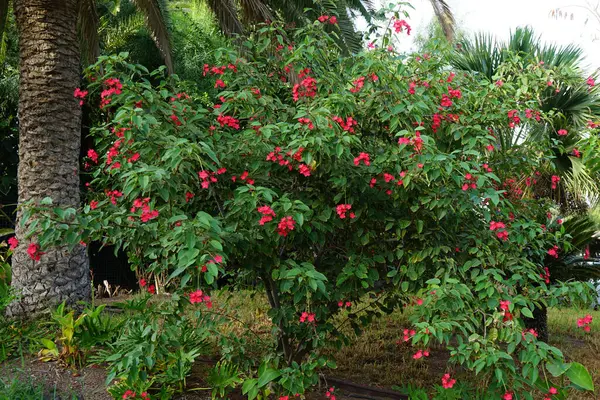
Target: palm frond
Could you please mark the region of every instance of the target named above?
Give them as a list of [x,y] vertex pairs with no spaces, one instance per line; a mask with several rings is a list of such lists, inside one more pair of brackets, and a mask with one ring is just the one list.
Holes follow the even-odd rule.
[[491,81],[493,76],[495,75],[499,66],[504,61],[505,53],[499,50],[500,47],[496,39],[490,34],[479,33],[472,38],[465,38],[456,44],[456,51],[452,53],[450,60],[451,64],[456,68],[461,70],[479,73],[485,76]]
[[455,27],[455,19],[451,10],[448,4],[443,0],[430,0],[433,9],[437,19],[443,31],[445,36],[448,41],[452,41],[454,39]]
[[89,64],[93,64],[100,54],[99,37],[98,35],[99,21],[95,0],[79,0],[78,19],[77,23],[81,44],[83,59]]
[[239,19],[235,5],[232,0],[207,0],[209,6],[215,15],[222,32],[227,36],[231,36],[243,33],[243,26]]
[[162,6],[160,0],[132,0],[145,17],[147,25],[151,33],[153,39],[163,56],[165,64],[169,72],[173,73],[173,68],[171,52],[171,47],[169,33],[166,22],[167,18],[166,8]]
[[274,18],[273,14],[271,10],[263,1],[259,0],[240,0],[241,10],[242,8],[242,14],[246,22],[253,22],[251,23],[270,21]]
[[585,165],[580,158],[574,157],[569,157],[571,164],[571,169],[563,174],[565,187],[570,194],[574,196],[579,200],[584,201],[592,200],[596,196],[600,189],[595,178],[591,176]]

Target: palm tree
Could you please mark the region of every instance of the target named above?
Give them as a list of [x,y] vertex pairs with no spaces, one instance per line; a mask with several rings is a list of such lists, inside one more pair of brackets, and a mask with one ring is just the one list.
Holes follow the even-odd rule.
[[[58,0],[50,2],[42,0],[14,0],[13,5],[19,39],[20,86],[19,91],[19,145],[18,190],[19,204],[51,197],[56,205],[78,207],[80,203],[79,182],[79,165],[81,118],[81,109],[72,92],[80,84],[80,39],[78,32],[84,37],[86,54],[92,55],[98,53],[96,4],[93,0]],[[36,261],[29,257],[28,249],[33,240],[26,238],[26,232],[35,220],[22,221],[20,212],[17,216],[16,236],[21,241],[13,255],[13,270],[12,285],[21,295],[20,300],[12,304],[8,311],[12,315],[27,315],[43,310],[49,305],[65,301],[72,303],[90,297],[90,281],[87,255],[84,246],[79,246],[71,252],[61,248],[50,248]],[[171,68],[169,41],[159,0],[137,0],[136,4],[145,14],[154,38],[163,52],[167,66]],[[1,0],[0,5],[0,26],[4,26],[9,7],[9,0]]]

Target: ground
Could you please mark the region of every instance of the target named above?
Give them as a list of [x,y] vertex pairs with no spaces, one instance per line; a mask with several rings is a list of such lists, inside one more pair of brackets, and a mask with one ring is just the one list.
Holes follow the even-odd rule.
[[[356,384],[390,391],[394,387],[404,387],[408,385],[427,388],[439,383],[443,374],[451,369],[447,366],[448,354],[443,349],[432,347],[430,357],[425,360],[412,360],[414,349],[405,343],[397,344],[403,328],[408,327],[406,314],[398,312],[375,321],[360,337],[355,337],[352,344],[337,352],[331,351],[337,362],[337,370],[322,371],[322,385],[306,396],[310,400],[325,399],[324,394],[328,386],[337,386],[337,400],[346,400],[360,398],[385,399],[403,398],[365,390],[349,384]],[[13,390],[29,386],[39,388],[43,386],[49,399],[56,393],[60,394],[62,399],[82,398],[96,400],[110,399],[105,389],[106,372],[100,367],[88,366],[75,373],[60,367],[55,363],[38,361],[35,355],[22,352],[20,357],[0,364],[0,381],[10,387],[3,392],[9,394],[11,384],[19,386]],[[549,309],[550,343],[560,348],[568,359],[580,362],[586,366],[594,378],[595,384],[600,388],[600,361],[597,357],[600,350],[600,312],[591,312],[594,318],[592,332],[586,333],[576,326],[577,319],[589,312],[570,309]],[[230,298],[230,310],[238,310],[235,319],[225,328],[235,332],[249,327],[258,337],[269,340],[269,323],[264,304],[246,293]],[[208,370],[214,361],[207,358],[199,361],[188,381],[189,392],[180,398],[187,400],[203,400],[211,397],[205,379]],[[478,381],[464,371],[454,368],[451,373],[459,381],[464,380],[485,387],[485,382]],[[572,394],[571,399],[593,399],[594,395],[585,396],[578,392]],[[0,384],[0,400],[16,398],[3,393]],[[224,296],[215,296],[215,304],[226,300]],[[228,398],[241,399],[239,395],[233,394]],[[213,312],[222,312],[217,306]]]

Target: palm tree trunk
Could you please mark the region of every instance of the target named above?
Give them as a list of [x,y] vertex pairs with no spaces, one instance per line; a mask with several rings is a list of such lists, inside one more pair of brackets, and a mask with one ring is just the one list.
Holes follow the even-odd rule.
[[[80,79],[79,44],[76,30],[77,16],[77,0],[15,0],[14,9],[19,37],[20,63],[18,193],[19,203],[51,197],[56,205],[78,207],[80,203],[79,168],[81,109],[72,94]],[[30,241],[24,239],[28,228],[20,226],[21,215],[17,215],[16,237],[21,241],[13,256],[13,277],[12,284],[20,293],[21,299],[9,308],[9,315],[31,315],[63,300],[72,303],[90,296],[89,264],[85,248],[80,245],[72,253],[63,248],[49,248],[39,261],[33,261],[26,252]]]

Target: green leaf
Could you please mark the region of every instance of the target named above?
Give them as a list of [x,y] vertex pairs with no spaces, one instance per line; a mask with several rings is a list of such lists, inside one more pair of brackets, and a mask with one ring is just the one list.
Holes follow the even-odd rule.
[[594,391],[594,385],[593,380],[591,376],[586,367],[579,363],[573,362],[566,372],[566,375],[570,380],[573,385],[579,389],[591,391]]
[[522,308],[521,311],[521,313],[525,316],[529,318],[533,318],[533,315],[531,311],[527,308]]
[[258,386],[259,388],[264,386],[268,383],[272,381],[281,375],[280,371],[272,368],[268,368],[263,371],[263,373],[259,375],[258,382]]
[[546,368],[551,375],[555,377],[558,377],[565,373],[571,366],[571,363],[546,363]]

